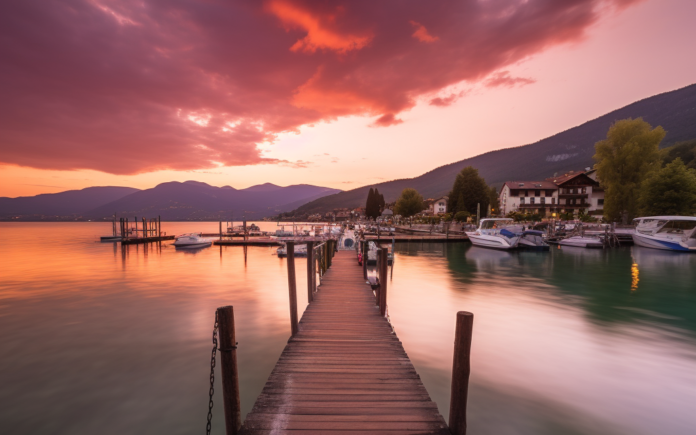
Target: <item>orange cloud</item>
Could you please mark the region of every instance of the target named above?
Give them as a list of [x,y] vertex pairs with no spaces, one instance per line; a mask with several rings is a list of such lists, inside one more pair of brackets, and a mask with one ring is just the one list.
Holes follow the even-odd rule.
[[517,77],[512,77],[509,75],[509,71],[502,71],[494,74],[488,79],[484,83],[485,86],[490,87],[508,87],[523,86],[534,83],[537,81],[531,78]]
[[396,118],[394,114],[391,113],[383,115],[376,120],[374,122],[371,126],[376,127],[386,127],[396,125],[403,123],[403,120]]
[[366,46],[372,38],[372,34],[356,35],[348,33],[341,33],[335,28],[337,16],[336,14],[321,14],[307,10],[284,0],[274,0],[267,4],[268,10],[290,27],[298,27],[306,31],[307,35],[296,42],[290,49],[293,53],[299,51],[313,53],[319,49],[326,49],[335,51],[339,53],[345,53],[352,50],[358,50]]
[[416,29],[412,36],[422,42],[430,43],[439,40],[439,37],[435,37],[429,34],[426,28],[421,24],[415,21],[410,21],[411,24],[416,27]]

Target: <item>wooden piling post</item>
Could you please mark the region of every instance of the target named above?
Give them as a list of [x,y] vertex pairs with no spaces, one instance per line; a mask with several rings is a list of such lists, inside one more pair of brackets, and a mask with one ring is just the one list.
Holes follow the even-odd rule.
[[287,255],[288,282],[289,286],[290,311],[291,329],[292,336],[294,337],[298,331],[298,313],[297,306],[296,283],[294,256],[294,242],[290,241],[286,243]]
[[313,251],[314,243],[311,241],[307,241],[307,281],[308,299],[308,303],[311,303],[313,301],[314,283],[315,278],[313,264]]
[[222,222],[220,219],[219,224],[219,241],[223,240],[222,239]]
[[454,353],[453,362],[451,390],[451,398],[449,416],[449,427],[452,435],[465,435],[467,427],[466,416],[466,412],[468,389],[470,370],[470,356],[473,322],[473,314],[469,312],[459,311],[457,317],[455,331]]
[[368,258],[369,244],[367,240],[363,240],[363,244],[362,248],[363,254],[363,276],[366,281],[367,279],[367,264]]
[[223,402],[225,417],[226,435],[236,435],[241,427],[241,412],[236,350],[237,341],[236,343],[233,306],[225,306],[217,309],[218,325],[220,338],[219,347],[221,358],[222,388],[223,390]]
[[385,317],[387,302],[387,293],[388,271],[388,249],[383,247],[380,251],[380,282],[379,301],[380,315]]
[[161,226],[161,217],[162,216],[158,215],[158,237],[162,238],[161,237],[162,235]]

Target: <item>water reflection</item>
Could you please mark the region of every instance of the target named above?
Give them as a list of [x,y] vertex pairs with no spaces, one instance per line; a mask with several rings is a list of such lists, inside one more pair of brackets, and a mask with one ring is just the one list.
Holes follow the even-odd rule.
[[[397,332],[430,393],[446,416],[448,406],[455,311],[466,310],[476,313],[469,408],[470,432],[480,434],[614,434],[691,433],[696,422],[691,409],[696,397],[696,256],[629,247],[609,251],[566,248],[542,252],[508,253],[475,248],[467,244],[398,244],[389,295],[389,313]],[[0,420],[3,433],[110,434],[135,433],[189,434],[200,430],[205,420],[213,312],[217,306],[233,304],[235,310],[243,414],[249,411],[290,335],[286,264],[271,248],[212,247],[184,256],[168,243],[124,247],[94,242],[111,224],[0,224],[4,242],[0,247]],[[165,223],[168,233],[216,232],[218,223]],[[223,433],[219,396],[214,411],[214,433]],[[298,291],[300,311],[306,306],[306,292]],[[305,275],[298,272],[298,289],[306,288]],[[305,259],[297,258],[297,271],[305,271]],[[263,223],[262,229],[272,229],[274,224]]]

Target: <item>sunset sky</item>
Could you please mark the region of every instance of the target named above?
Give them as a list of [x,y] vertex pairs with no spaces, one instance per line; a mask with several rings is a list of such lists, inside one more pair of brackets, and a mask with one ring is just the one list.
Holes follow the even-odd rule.
[[195,180],[240,188],[266,182],[284,185],[305,183],[347,189],[392,179],[417,176],[436,167],[492,150],[532,143],[640,99],[696,83],[696,0],[492,0],[430,1],[188,0],[24,0],[1,3],[0,17],[0,196],[24,196],[104,185],[150,188],[161,182]]

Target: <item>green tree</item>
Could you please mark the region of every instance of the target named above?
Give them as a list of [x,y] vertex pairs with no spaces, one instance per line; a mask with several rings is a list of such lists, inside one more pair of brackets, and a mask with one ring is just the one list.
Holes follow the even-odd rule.
[[459,174],[457,175],[453,185],[452,190],[449,195],[449,202],[448,207],[450,211],[454,213],[462,211],[466,211],[475,216],[477,209],[477,204],[480,204],[481,215],[484,217],[490,201],[490,191],[484,179],[480,177],[477,169],[470,166],[461,170]]
[[405,188],[396,202],[394,208],[394,213],[406,217],[412,216],[420,212],[424,209],[423,198],[414,188]]
[[677,158],[660,170],[652,173],[642,184],[640,198],[641,211],[643,215],[691,215],[696,213],[696,170],[687,168],[681,158]]
[[385,207],[385,203],[384,196],[380,194],[377,188],[376,187],[374,192],[376,205],[378,211],[378,215],[382,213],[381,212],[384,208]]
[[469,212],[465,211],[459,211],[461,212],[457,212],[454,216],[454,220],[458,222],[466,222],[468,217],[472,216],[471,215]]
[[663,128],[659,126],[653,129],[650,125],[641,118],[629,119],[616,121],[608,130],[607,138],[595,144],[595,155],[597,174],[605,193],[604,215],[607,220],[612,221],[622,220],[626,222],[637,216],[638,210],[638,200],[641,183],[655,171],[660,168],[661,161],[659,149],[659,145],[666,133]]
[[378,200],[376,197],[374,188],[370,188],[367,198],[366,203],[365,210],[366,217],[371,218],[375,218],[379,216],[379,211]]
[[489,203],[491,208],[491,212],[494,216],[498,215],[500,211],[499,208],[500,208],[499,201],[499,195],[497,189],[493,186],[492,185],[489,189]]

